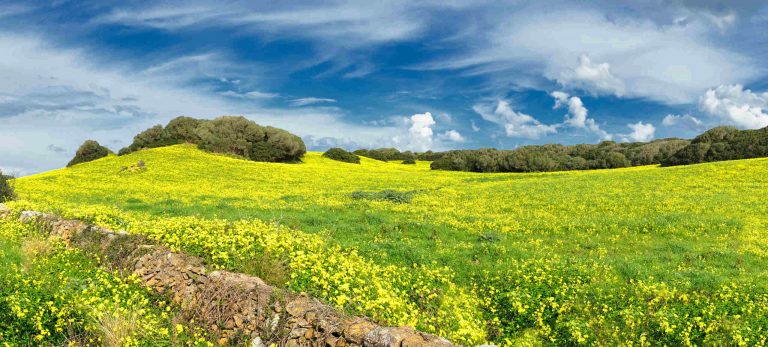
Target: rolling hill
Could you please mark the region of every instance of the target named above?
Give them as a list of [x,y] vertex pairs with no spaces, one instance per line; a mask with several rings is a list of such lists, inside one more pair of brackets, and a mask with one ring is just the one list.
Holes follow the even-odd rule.
[[276,285],[309,293],[350,312],[364,314],[384,324],[411,325],[467,345],[490,342],[512,345],[524,343],[613,345],[628,341],[675,345],[712,343],[751,344],[768,339],[768,200],[768,159],[753,159],[674,167],[646,166],[622,169],[524,174],[488,174],[430,171],[428,161],[410,165],[362,158],[361,164],[338,163],[310,151],[301,164],[259,163],[203,152],[190,145],[176,145],[105,158],[16,180],[20,203],[144,235],[174,248],[204,257],[219,267],[254,273]]

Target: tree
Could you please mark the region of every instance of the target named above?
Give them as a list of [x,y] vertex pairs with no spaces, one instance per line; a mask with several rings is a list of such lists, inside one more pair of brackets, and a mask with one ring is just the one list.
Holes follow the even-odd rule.
[[163,129],[162,125],[158,124],[136,135],[133,140],[133,143],[128,147],[131,152],[139,150],[145,148],[152,148],[164,146],[170,144],[166,139]]
[[91,140],[86,140],[78,149],[75,156],[66,166],[69,167],[80,163],[89,162],[100,158],[105,157],[111,153],[109,149],[105,147],[100,145],[97,141]]
[[180,116],[171,120],[162,131],[164,131],[164,135],[170,142],[177,143],[191,143],[195,144],[200,143],[200,138],[197,132],[198,127],[204,121],[193,118],[184,116]]
[[12,200],[16,198],[15,190],[13,184],[13,180],[12,182],[13,177],[8,175],[4,175],[0,170],[0,203]]

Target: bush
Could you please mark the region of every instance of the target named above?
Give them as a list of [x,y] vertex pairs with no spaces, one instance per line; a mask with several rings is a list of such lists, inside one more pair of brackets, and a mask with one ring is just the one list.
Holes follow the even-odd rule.
[[100,158],[105,157],[111,153],[109,149],[105,147],[100,145],[97,141],[91,140],[86,140],[79,148],[76,153],[75,157],[67,164],[67,167],[86,162],[89,162]]
[[9,175],[4,175],[0,170],[0,203],[12,200],[16,198],[15,190],[13,184],[13,180],[12,182],[13,177]]
[[408,159],[403,160],[402,164],[410,164],[408,165],[416,164],[416,163],[415,159],[411,158],[406,158]]
[[178,117],[170,121],[166,127],[159,125],[150,128],[135,136],[132,144],[128,147],[120,150],[119,154],[123,155],[144,148],[152,148],[183,143],[191,143],[206,151],[234,155],[255,161],[278,162],[297,162],[306,152],[306,147],[301,138],[284,130],[272,127],[263,127],[241,116],[224,116],[211,120],[206,120],[187,117]]
[[412,199],[414,192],[412,191],[404,191],[404,192],[393,190],[383,190],[379,192],[375,192],[355,191],[349,196],[353,199],[358,200],[370,200],[387,201],[395,203],[410,203]]
[[663,166],[683,165],[707,162],[742,159],[761,157],[768,157],[768,127],[755,130],[741,130],[728,126],[723,126],[711,129],[696,137],[687,145],[668,158],[662,161]]
[[323,157],[338,161],[350,163],[359,164],[360,160],[359,156],[358,156],[343,149],[339,148],[331,148],[324,153],[323,152]]

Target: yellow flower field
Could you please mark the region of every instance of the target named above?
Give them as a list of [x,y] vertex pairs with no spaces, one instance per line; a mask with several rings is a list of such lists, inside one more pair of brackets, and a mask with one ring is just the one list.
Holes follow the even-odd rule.
[[[198,151],[194,146],[180,145],[116,156],[24,178],[16,182],[21,201],[10,205],[15,209],[33,208],[47,210],[144,235],[171,247],[207,258],[214,266],[254,273],[271,280],[274,284],[309,293],[350,312],[365,314],[384,324],[409,325],[445,336],[460,344],[495,343],[509,345],[764,345],[768,337],[768,199],[768,159],[757,159],[666,168],[651,166],[624,169],[534,174],[484,174],[431,171],[427,162],[406,165],[363,158],[361,165],[336,162],[308,152],[302,164],[257,163]],[[147,171],[120,170],[144,159]]]

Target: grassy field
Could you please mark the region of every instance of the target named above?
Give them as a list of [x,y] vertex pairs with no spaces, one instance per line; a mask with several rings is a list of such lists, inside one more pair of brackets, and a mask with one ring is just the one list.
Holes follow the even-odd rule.
[[47,238],[35,225],[23,224],[15,220],[0,220],[0,346],[98,346],[213,346],[203,335],[193,332],[189,325],[178,317],[178,308],[171,304],[170,300],[152,293],[141,286],[138,278],[120,276],[102,269],[96,256],[72,249],[68,249],[59,241]]
[[[254,273],[277,285],[310,293],[351,312],[363,313],[385,324],[409,324],[465,344],[489,342],[505,344],[675,345],[698,344],[761,345],[768,339],[768,185],[768,159],[758,159],[666,168],[653,167],[539,174],[483,174],[430,171],[427,162],[406,165],[363,158],[361,165],[336,162],[310,152],[301,164],[258,163],[205,153],[185,144],[110,157],[69,168],[17,179],[18,208],[37,207],[146,235],[172,247],[205,257],[215,266]],[[120,170],[144,159],[147,170]]]

